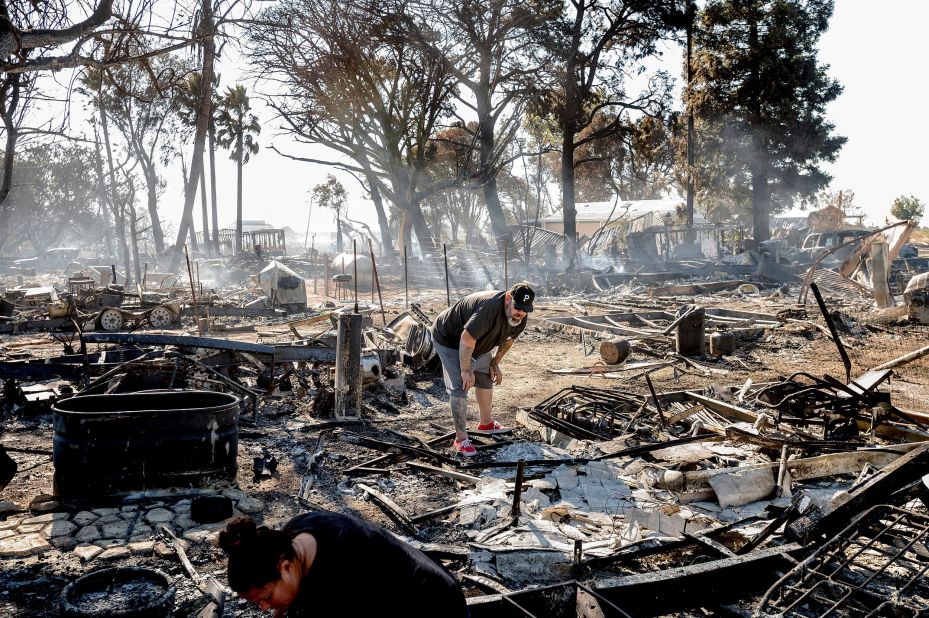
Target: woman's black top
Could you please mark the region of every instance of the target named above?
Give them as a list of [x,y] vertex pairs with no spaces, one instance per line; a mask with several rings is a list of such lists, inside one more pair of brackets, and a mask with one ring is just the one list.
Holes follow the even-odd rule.
[[383,529],[365,521],[346,515],[330,512],[312,512],[292,518],[282,530],[293,537],[308,532],[317,540],[317,551],[309,572],[302,580],[298,595],[288,610],[288,616],[341,617],[384,616],[404,616],[410,618],[442,617],[465,618],[466,610],[464,596],[455,580],[445,569],[420,551],[399,540]]

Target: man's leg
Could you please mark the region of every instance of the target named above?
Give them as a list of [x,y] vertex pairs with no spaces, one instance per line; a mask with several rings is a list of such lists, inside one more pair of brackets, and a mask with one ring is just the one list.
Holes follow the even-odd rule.
[[479,408],[480,420],[480,425],[486,425],[492,422],[492,388],[475,388],[475,394]]
[[451,412],[455,429],[456,439],[459,442],[468,438],[467,429],[467,413],[468,405],[466,397],[450,396],[450,402]]
[[460,442],[468,438],[467,429],[467,394],[462,388],[460,362],[457,350],[443,346],[433,341],[433,346],[441,361],[445,385],[450,397],[450,408],[456,435],[456,441]]
[[475,374],[475,396],[478,402],[480,417],[480,425],[489,425],[492,421],[492,396],[493,382],[490,376],[490,364],[492,357],[492,353],[488,352],[473,359],[472,368]]

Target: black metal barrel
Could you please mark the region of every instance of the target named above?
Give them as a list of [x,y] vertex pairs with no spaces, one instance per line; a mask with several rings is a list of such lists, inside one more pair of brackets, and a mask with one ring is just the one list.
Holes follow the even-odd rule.
[[152,488],[203,486],[217,479],[234,479],[236,472],[238,416],[241,399],[231,394],[206,391],[184,390],[78,396],[59,401],[52,408],[54,415],[54,433],[53,450],[55,495],[65,498],[112,495]]

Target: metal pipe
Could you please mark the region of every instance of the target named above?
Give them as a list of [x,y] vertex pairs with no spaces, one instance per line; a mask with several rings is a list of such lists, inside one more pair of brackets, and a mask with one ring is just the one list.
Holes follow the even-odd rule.
[[516,480],[514,491],[514,499],[511,514],[516,519],[520,514],[521,497],[522,487],[524,479],[525,463],[526,463],[524,459],[518,460]]
[[358,285],[357,262],[357,258],[356,239],[353,238],[353,269],[354,299],[354,309],[353,311],[356,315],[359,311],[358,298]]
[[370,238],[368,238],[369,250],[372,263],[372,271],[375,284],[377,288],[377,292],[381,311],[383,324],[386,328],[387,323],[386,319],[379,280],[376,267],[375,257],[373,251],[373,246]]

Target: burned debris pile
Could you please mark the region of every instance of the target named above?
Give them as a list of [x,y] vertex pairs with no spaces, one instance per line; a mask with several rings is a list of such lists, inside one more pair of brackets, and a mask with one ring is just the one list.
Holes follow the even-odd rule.
[[495,394],[496,416],[512,428],[502,432],[469,431],[477,456],[463,460],[451,448],[455,435],[429,327],[437,314],[464,292],[538,275],[534,265],[510,256],[502,273],[465,251],[383,265],[366,256],[204,260],[182,276],[148,273],[139,285],[120,286],[116,269],[80,267],[69,273],[8,274],[0,308],[0,566],[0,611],[24,616],[102,597],[95,574],[116,569],[125,598],[110,601],[128,608],[148,585],[175,615],[258,616],[225,587],[225,563],[214,541],[230,518],[245,514],[274,527],[303,511],[321,509],[350,513],[386,527],[450,569],[466,592],[471,616],[915,616],[929,612],[927,538],[929,531],[929,361],[926,280],[916,263],[892,266],[906,242],[906,225],[857,236],[831,255],[775,244],[704,262],[690,255],[638,255],[631,271],[592,269],[568,292],[565,276],[539,276],[536,313],[501,367],[507,378]]

